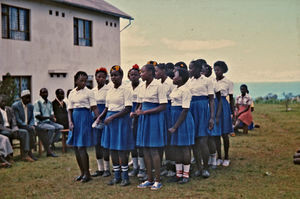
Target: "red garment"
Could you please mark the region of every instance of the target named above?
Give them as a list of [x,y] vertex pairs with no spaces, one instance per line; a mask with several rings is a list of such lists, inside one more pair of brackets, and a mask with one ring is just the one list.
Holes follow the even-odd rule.
[[[251,110],[250,106],[249,109],[245,112],[241,114],[238,118],[240,120],[245,124],[249,126],[252,123],[253,119],[251,111]],[[238,113],[240,113],[245,110],[248,106],[249,105],[238,105]]]

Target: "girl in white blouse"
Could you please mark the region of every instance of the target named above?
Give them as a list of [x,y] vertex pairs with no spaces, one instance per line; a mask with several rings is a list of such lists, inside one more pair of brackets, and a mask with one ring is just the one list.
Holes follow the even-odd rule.
[[133,150],[135,145],[133,136],[131,132],[131,120],[129,116],[132,106],[132,94],[130,90],[124,85],[122,85],[123,71],[120,66],[116,65],[111,68],[110,72],[111,80],[113,83],[114,87],[108,90],[106,97],[106,103],[105,108],[98,119],[102,119],[105,117],[104,123],[105,125],[101,141],[101,145],[105,148],[110,150],[113,166],[114,174],[114,178],[107,185],[112,185],[120,183],[121,186],[126,186],[130,184],[129,180],[128,171],[128,151]]
[[189,174],[191,158],[191,154],[190,147],[194,144],[195,136],[194,121],[191,113],[189,110],[192,96],[188,88],[185,83],[189,80],[189,74],[187,70],[181,68],[176,70],[173,80],[174,84],[178,86],[171,92],[170,97],[172,102],[171,111],[171,115],[170,120],[171,126],[168,130],[171,135],[169,144],[174,147],[173,156],[176,162],[176,177],[168,181],[177,182],[181,184],[189,182]]
[[[229,138],[228,134],[233,132],[232,122],[232,118],[231,115],[234,115],[234,110],[233,89],[233,82],[226,78],[223,74],[227,72],[228,68],[225,62],[221,61],[218,61],[214,63],[214,70],[216,77],[216,84],[219,88],[221,93],[222,99],[222,112],[220,120],[221,130],[221,134],[223,139],[224,147],[224,152],[225,154],[224,161],[222,160],[221,151],[221,141],[219,136],[219,138],[216,144],[218,156],[217,165],[229,166],[230,162],[229,157]],[[226,99],[226,98],[229,94],[230,103],[230,105]]]
[[79,167],[81,171],[81,175],[76,178],[76,181],[87,182],[91,180],[91,176],[89,170],[89,157],[85,147],[94,146],[95,138],[94,134],[92,130],[92,115],[90,109],[94,110],[95,116],[99,116],[99,112],[96,105],[97,105],[95,100],[93,91],[92,91],[86,87],[87,77],[88,77],[86,73],[82,71],[76,72],[75,78],[76,88],[71,91],[69,97],[68,115],[69,121],[69,125],[70,131],[68,137],[67,144],[73,146],[75,153],[77,162]]
[[[138,102],[137,100],[139,91],[142,85],[142,82],[140,82],[140,71],[139,66],[136,64],[132,66],[132,67],[128,72],[128,79],[132,82],[129,85],[133,97],[132,98],[133,104],[131,112],[133,114],[137,108]],[[132,158],[133,164],[133,169],[129,174],[129,176],[136,176],[140,178],[146,177],[145,176],[145,167],[143,153],[142,148],[135,147],[135,149],[131,151]],[[134,136],[134,140],[136,144],[137,126],[138,122],[138,118],[136,115],[132,118],[132,131]]]
[[191,111],[194,119],[195,125],[195,145],[193,149],[194,154],[198,170],[196,171],[195,176],[201,175],[201,166],[200,157],[202,157],[203,163],[202,177],[207,178],[210,176],[208,169],[209,150],[207,142],[210,131],[208,130],[212,130],[214,125],[214,91],[212,82],[206,77],[202,75],[206,60],[200,59],[191,62],[189,66],[189,70],[191,78],[189,81],[189,87],[192,94]]
[[[107,177],[111,175],[110,171],[109,156],[109,151],[101,146],[101,143],[102,129],[93,128],[94,132],[96,136],[96,142],[95,149],[98,168],[92,175],[92,177],[103,176],[103,177]],[[106,85],[107,73],[107,72],[106,68],[102,67],[98,69],[97,69],[95,73],[95,77],[97,84],[97,86],[92,89],[94,93],[97,104],[98,109],[100,113],[102,113],[105,107],[106,97],[107,92],[110,88],[110,86]]]
[[[144,157],[145,162],[147,171],[148,180],[139,185],[138,184],[138,188],[144,188],[151,187],[152,191],[153,190],[161,189],[162,185],[160,182],[160,175],[161,159],[160,154],[161,148],[166,145],[166,136],[167,130],[165,120],[165,115],[164,111],[166,108],[167,102],[167,96],[162,84],[159,81],[154,79],[155,75],[155,69],[152,64],[148,64],[143,66],[141,70],[141,76],[143,81],[145,82],[139,92],[138,101],[142,104],[135,113],[139,116],[138,122],[137,139],[136,143],[138,147],[143,147]],[[152,165],[154,166],[155,172],[155,183],[152,174]]]

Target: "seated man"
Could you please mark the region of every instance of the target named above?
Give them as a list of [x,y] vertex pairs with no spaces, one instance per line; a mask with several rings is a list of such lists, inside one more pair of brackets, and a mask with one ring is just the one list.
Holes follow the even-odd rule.
[[60,124],[64,126],[64,129],[68,129],[69,128],[68,123],[68,113],[67,109],[66,104],[64,101],[64,91],[61,89],[57,89],[55,93],[56,93],[56,99],[52,101],[52,103],[55,119],[56,117],[56,123]]
[[13,150],[8,137],[5,136],[0,134],[0,161],[1,167],[6,167],[4,168],[11,167],[11,163],[8,162],[7,159],[10,155],[11,157],[13,153]]
[[35,148],[36,141],[36,137],[34,125],[33,106],[30,102],[31,98],[29,90],[23,90],[21,93],[21,100],[18,101],[13,104],[12,107],[13,110],[16,118],[17,126],[21,129],[28,132],[30,137],[29,142],[30,140],[30,150],[28,154],[32,159],[37,160],[37,158],[33,156],[32,152],[31,150]]
[[30,138],[29,133],[25,130],[17,128],[16,119],[12,109],[10,107],[6,106],[6,96],[4,95],[0,95],[0,113],[1,111],[0,118],[0,134],[7,136],[10,140],[15,139],[19,139],[20,141],[21,154],[22,160],[30,162],[34,161],[28,154],[30,150]]
[[41,98],[35,102],[34,107],[34,113],[36,124],[38,129],[37,131],[46,151],[47,151],[47,157],[57,157],[57,155],[52,152],[50,148],[50,144],[51,145],[55,142],[59,141],[60,137],[60,131],[64,128],[62,125],[55,123],[55,120],[52,104],[47,98],[48,98],[48,91],[45,87],[40,90],[40,94]]

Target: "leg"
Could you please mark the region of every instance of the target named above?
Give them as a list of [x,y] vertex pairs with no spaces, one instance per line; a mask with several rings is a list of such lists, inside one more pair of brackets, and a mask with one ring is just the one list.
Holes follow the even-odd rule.
[[129,155],[128,151],[118,151],[119,157],[119,158],[121,161],[122,177],[122,181],[120,185],[122,186],[126,186],[130,184],[129,180],[128,171],[128,153]]
[[133,164],[133,169],[129,174],[129,176],[136,176],[138,172],[138,152],[136,148],[135,149],[131,151],[131,153]]
[[243,128],[243,132],[244,134],[248,134],[248,124],[247,126],[244,122]]
[[221,148],[221,140],[220,136],[214,136],[215,144],[216,142],[217,157],[217,164],[218,166],[222,164]]
[[155,171],[155,180],[156,182],[160,182],[160,172],[161,162],[160,149],[158,148],[152,148],[150,149],[152,160],[152,161]]
[[230,145],[229,138],[228,134],[224,134],[222,135],[224,146],[224,151],[225,155],[224,159],[227,160],[229,160],[229,147]]
[[146,173],[145,172],[145,166],[144,157],[143,150],[142,148],[138,148],[138,159],[139,171],[137,176],[140,178],[141,178],[145,177]]
[[63,125],[56,123],[52,122],[50,123],[55,129],[55,131],[52,142],[51,144],[52,144],[59,141],[60,140],[61,132],[59,132],[63,129],[64,129]]
[[188,146],[182,146],[184,147],[180,147],[180,149],[182,156],[181,155],[182,159],[182,162],[181,160],[183,167],[183,173],[182,177],[183,177],[179,183],[182,184],[189,182],[189,173],[190,169],[191,155],[190,147]]
[[16,132],[13,132],[15,138],[16,138],[20,140],[21,152],[22,156],[22,160],[31,162],[35,161],[30,157],[28,155],[29,150],[30,152],[30,137],[28,131],[25,129],[20,129]]
[[44,147],[47,152],[47,155],[52,154],[53,154],[50,148],[50,144],[52,143],[54,132],[55,130],[53,126],[49,125],[46,123],[42,123],[38,124],[36,131],[39,138],[41,140]]
[[100,145],[96,145],[95,148],[97,162],[98,170],[94,171],[96,172],[92,174],[92,177],[95,177],[103,175],[104,169],[103,155],[103,151],[101,146]]
[[195,145],[194,143],[192,150],[193,148],[193,152],[196,163],[197,170],[194,175],[197,176],[201,175],[202,166],[201,161],[200,145],[200,143],[199,138],[196,138],[195,141]]
[[104,166],[104,170],[103,177],[107,177],[111,175],[110,170],[109,154],[109,150],[104,148],[102,148],[103,150]]
[[206,178],[209,177],[208,167],[209,151],[207,143],[208,142],[207,139],[208,141],[208,136],[203,136],[199,138],[200,151],[203,161],[203,167],[202,176]]
[[217,165],[216,156],[216,145],[214,136],[209,136],[208,138],[208,142],[210,157],[212,168],[215,169]]
[[120,164],[118,151],[114,150],[109,151],[111,152],[111,157],[113,165],[114,174],[114,178],[108,183],[108,185],[112,185],[117,184],[121,182],[121,177]]
[[146,168],[148,179],[148,180],[146,181],[153,182],[152,169],[152,160],[151,155],[150,148],[143,148],[144,158]]
[[79,166],[81,172],[80,176],[79,176],[74,180],[79,181],[83,178],[84,174],[84,170],[81,158],[79,151],[79,148],[78,147],[74,147],[74,150],[78,166]]
[[86,147],[79,147],[79,152],[80,156],[83,169],[84,175],[83,179],[82,177],[82,182],[87,182],[91,180],[91,176],[89,170],[89,158],[88,154],[86,150]]

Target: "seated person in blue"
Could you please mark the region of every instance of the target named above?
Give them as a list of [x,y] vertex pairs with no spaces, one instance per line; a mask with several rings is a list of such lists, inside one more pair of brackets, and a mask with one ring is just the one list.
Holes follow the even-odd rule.
[[50,148],[50,144],[51,145],[55,142],[59,141],[60,137],[60,131],[64,128],[62,125],[55,123],[56,119],[55,119],[53,110],[52,105],[52,103],[47,99],[48,97],[48,91],[46,88],[42,88],[41,90],[40,88],[40,94],[41,98],[36,101],[34,105],[34,114],[38,130],[37,130],[41,137],[42,135],[41,140],[47,153],[47,157],[57,157],[57,155],[52,152]]
[[28,154],[33,160],[37,160],[37,158],[33,156],[31,150],[35,148],[36,138],[34,123],[33,109],[33,105],[30,102],[31,98],[30,91],[28,90],[23,90],[21,93],[21,100],[17,101],[12,105],[12,109],[13,109],[15,115],[18,128],[28,132],[29,138],[29,143],[30,149],[28,153]]

